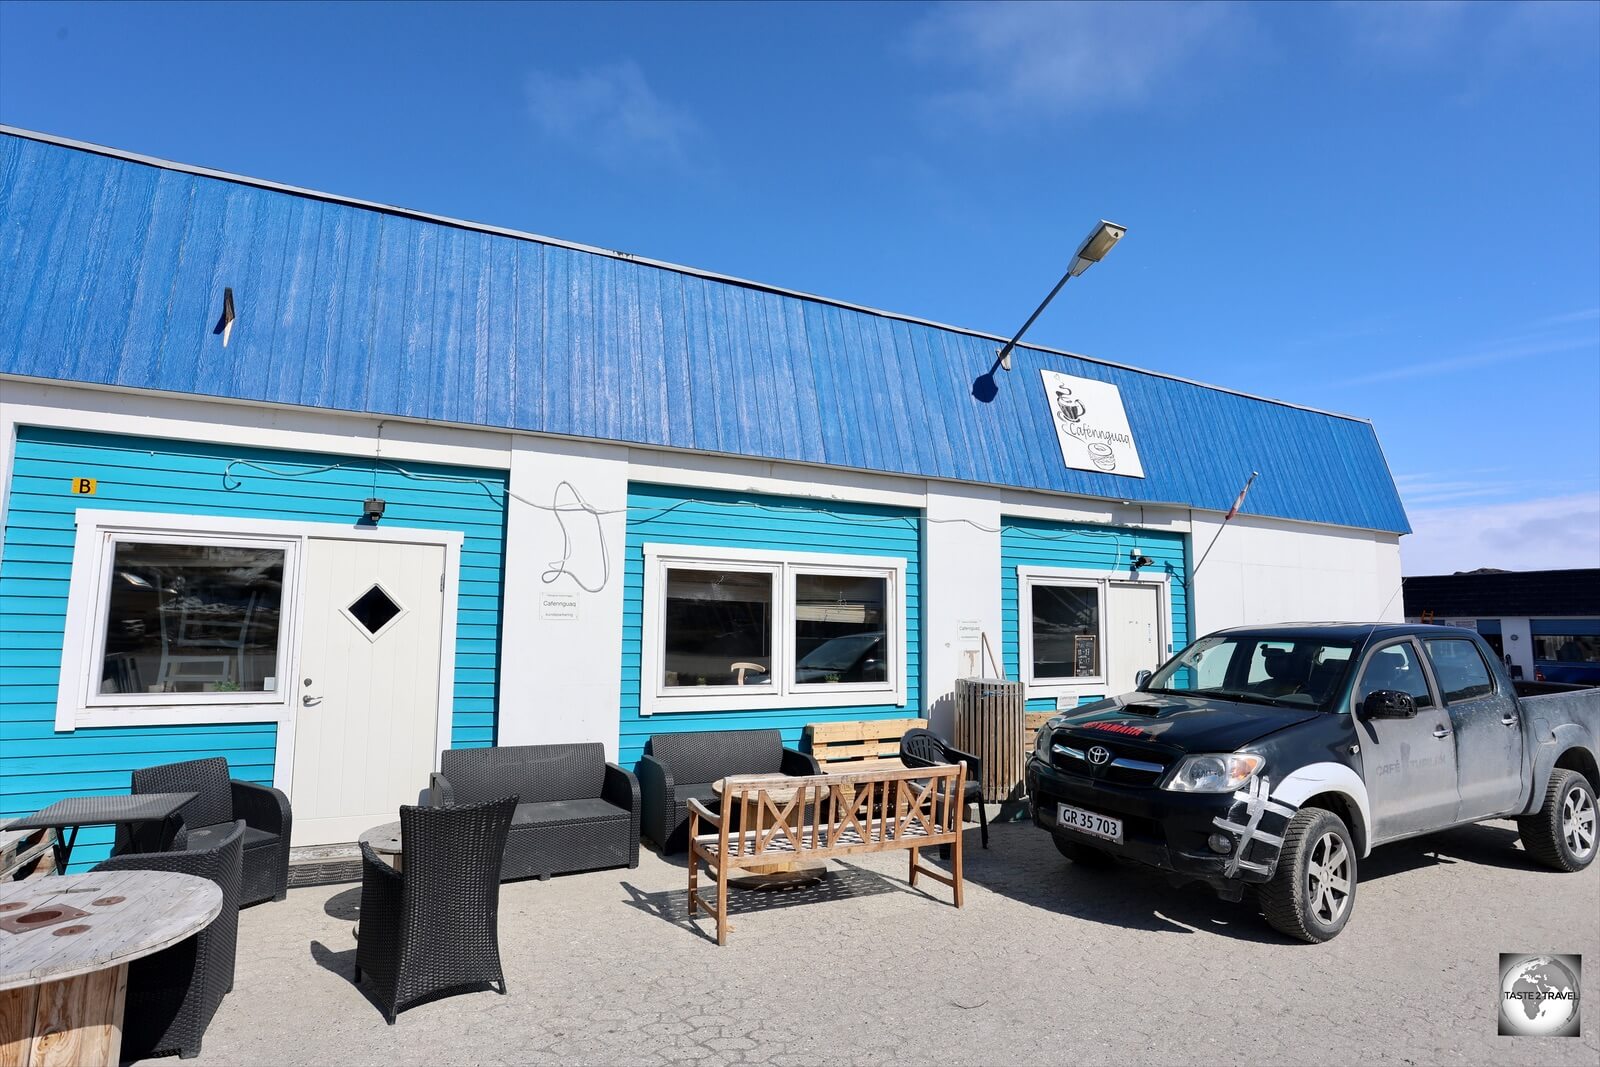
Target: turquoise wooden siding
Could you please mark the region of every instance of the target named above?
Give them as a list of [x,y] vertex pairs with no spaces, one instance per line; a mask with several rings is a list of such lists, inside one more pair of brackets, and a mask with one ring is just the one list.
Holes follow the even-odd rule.
[[[126,793],[135,767],[213,755],[226,756],[236,777],[266,784],[273,782],[276,723],[87,728],[57,734],[54,721],[75,530],[76,508],[353,523],[367,495],[386,499],[385,525],[463,531],[452,744],[457,747],[487,746],[494,741],[506,472],[407,464],[406,470],[430,480],[416,479],[364,459],[22,427],[16,444],[0,578],[0,818],[27,813],[67,796]],[[84,828],[74,858],[86,864],[103,857],[113,832],[107,827]],[[98,478],[95,496],[74,496],[68,491],[70,478]]]
[[[625,571],[619,760],[623,766],[634,767],[652,733],[779,728],[787,745],[798,746],[805,723],[921,716],[920,673],[921,520],[918,511],[850,503],[732,494],[707,490],[634,484],[629,489]],[[907,703],[824,708],[640,715],[644,545],[648,543],[903,557],[906,561]]]
[[[1021,678],[1017,567],[1022,566],[1058,567],[1076,570],[1091,578],[1129,578],[1128,561],[1135,546],[1154,563],[1143,571],[1146,575],[1163,574],[1169,575],[1173,652],[1187,645],[1191,629],[1188,590],[1188,538],[1182,534],[1114,527],[1055,523],[1010,517],[1003,519],[1001,572],[1003,657],[1009,678]],[[1054,698],[1037,698],[1027,701],[1028,711],[1052,710],[1057,705]],[[1101,699],[1107,694],[1101,692],[1081,695],[1079,704]]]

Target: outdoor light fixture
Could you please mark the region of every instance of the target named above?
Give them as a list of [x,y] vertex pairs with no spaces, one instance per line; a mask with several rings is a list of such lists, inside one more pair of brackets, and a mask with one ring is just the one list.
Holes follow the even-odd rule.
[[364,518],[375,526],[385,513],[386,501],[380,498],[369,498],[364,501]]
[[999,351],[998,365],[1007,371],[1011,370],[1011,353],[1018,342],[1070,278],[1080,275],[1093,264],[1099,262],[1126,233],[1126,227],[1101,219],[1097,226],[1082,242],[1075,253],[1068,270],[1012,339]]
[[1130,569],[1136,570],[1153,565],[1153,560],[1149,557],[1140,553],[1136,548],[1131,552],[1131,558]]

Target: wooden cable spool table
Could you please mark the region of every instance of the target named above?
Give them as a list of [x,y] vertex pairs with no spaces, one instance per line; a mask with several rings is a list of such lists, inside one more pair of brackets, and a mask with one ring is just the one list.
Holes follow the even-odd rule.
[[[770,890],[794,888],[815,884],[827,877],[826,863],[798,859],[798,861],[780,861],[747,868],[739,875],[729,879],[729,884],[735,888],[755,890]],[[760,820],[760,813],[755,802],[747,798],[733,824],[746,830],[754,829]],[[794,792],[770,788],[766,793],[773,803],[780,805],[786,804],[794,798]],[[786,823],[798,831],[805,812],[797,805]],[[726,779],[720,779],[712,784],[712,788],[719,798],[723,797]],[[722,813],[726,818],[730,813],[724,809]]]
[[120,1055],[128,963],[178,943],[207,927],[222,910],[222,889],[207,879],[171,872],[115,871],[0,883],[0,1066],[47,1067],[57,1064],[118,1064]]

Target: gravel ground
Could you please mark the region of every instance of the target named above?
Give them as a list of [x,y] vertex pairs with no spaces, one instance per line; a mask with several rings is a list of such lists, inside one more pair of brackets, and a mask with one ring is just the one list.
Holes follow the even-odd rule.
[[414,1007],[391,1028],[352,979],[358,886],[303,889],[241,913],[237,984],[212,1023],[198,1064],[699,1063],[817,1064],[1190,1063],[1600,1064],[1600,1002],[1587,1009],[1582,1038],[1536,1039],[1495,1035],[1498,952],[1582,952],[1590,969],[1586,993],[1600,987],[1600,864],[1577,876],[1532,867],[1508,823],[1491,823],[1379,849],[1362,865],[1356,913],[1343,935],[1322,947],[1290,942],[1271,931],[1250,904],[1227,904],[1135,872],[1076,869],[1057,854],[1045,834],[1025,825],[996,826],[987,853],[970,833],[965,908],[955,910],[943,886],[909,890],[903,853],[835,864],[824,884],[783,893],[735,893],[729,946],[718,949],[704,924],[686,921],[684,867],[645,851],[639,868],[504,885],[500,940],[510,993],[472,992]]

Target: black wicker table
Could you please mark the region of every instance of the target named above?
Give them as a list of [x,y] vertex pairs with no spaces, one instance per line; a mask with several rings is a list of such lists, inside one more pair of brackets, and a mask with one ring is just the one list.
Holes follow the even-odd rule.
[[27,816],[12,820],[4,827],[9,830],[50,828],[57,831],[53,848],[57,875],[65,875],[79,827],[87,825],[133,825],[147,823],[164,823],[162,846],[168,845],[179,824],[176,816],[183,807],[199,795],[194,792],[179,792],[67,798]]

